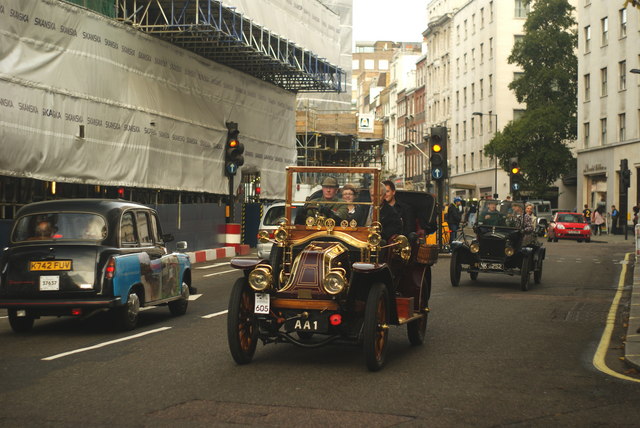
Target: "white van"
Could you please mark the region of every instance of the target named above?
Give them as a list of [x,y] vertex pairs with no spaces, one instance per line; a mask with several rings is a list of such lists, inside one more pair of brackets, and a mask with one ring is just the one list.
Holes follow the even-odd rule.
[[[265,207],[260,223],[259,231],[268,231],[270,239],[274,238],[273,234],[278,227],[282,219],[284,219],[285,213],[285,202],[277,202]],[[273,244],[271,242],[261,243],[258,239],[257,248],[257,254],[259,258],[269,259],[271,248]],[[294,205],[292,213],[292,218],[295,218],[297,209],[300,207]]]

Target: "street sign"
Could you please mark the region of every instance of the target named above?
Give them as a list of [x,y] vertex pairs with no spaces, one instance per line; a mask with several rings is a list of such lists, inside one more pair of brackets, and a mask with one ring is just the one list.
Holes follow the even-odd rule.
[[515,183],[512,184],[512,189],[513,191],[517,191],[520,190],[520,183],[515,182]]
[[442,169],[438,168],[433,168],[432,172],[432,176],[434,179],[438,179],[442,178],[443,174],[443,173]]
[[228,163],[227,166],[227,173],[233,175],[236,173],[238,168],[235,163]]

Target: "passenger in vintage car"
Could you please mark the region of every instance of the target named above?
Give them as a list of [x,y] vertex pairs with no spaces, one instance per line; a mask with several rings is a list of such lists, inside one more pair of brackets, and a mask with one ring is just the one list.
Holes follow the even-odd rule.
[[505,219],[503,215],[496,209],[497,205],[496,201],[487,201],[487,211],[481,214],[482,224],[492,226],[501,226],[505,225]]

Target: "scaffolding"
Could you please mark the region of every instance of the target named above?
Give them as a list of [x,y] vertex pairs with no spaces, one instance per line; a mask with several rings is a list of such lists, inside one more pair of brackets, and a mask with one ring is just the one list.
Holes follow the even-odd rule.
[[309,51],[259,25],[217,0],[116,0],[116,18],[142,31],[181,47],[203,57],[225,65],[292,92],[343,92],[346,87],[346,75],[344,71]]

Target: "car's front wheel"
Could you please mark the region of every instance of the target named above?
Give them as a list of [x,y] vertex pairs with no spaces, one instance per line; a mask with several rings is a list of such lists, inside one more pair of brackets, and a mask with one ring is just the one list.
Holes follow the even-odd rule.
[[182,283],[182,297],[179,299],[168,303],[169,310],[172,315],[177,316],[184,315],[187,311],[189,299],[189,287],[186,283]]
[[459,286],[460,280],[462,267],[461,265],[459,251],[454,251],[451,256],[450,267],[450,275],[451,285],[455,287]]
[[367,367],[370,371],[378,371],[384,366],[386,359],[388,340],[388,311],[389,303],[388,292],[384,284],[380,283],[375,283],[371,288],[368,295],[365,309],[365,313],[363,329],[363,344],[365,360]]
[[258,329],[257,320],[254,313],[254,304],[255,298],[254,294],[250,289],[246,278],[242,277],[237,280],[234,285],[231,294],[228,307],[227,328],[228,344],[233,358],[237,364],[247,364],[251,362],[255,352],[258,338]]
[[34,322],[34,318],[30,316],[17,316],[17,309],[8,309],[8,316],[10,325],[13,331],[17,333],[24,333],[29,331],[32,329]]
[[140,299],[138,295],[134,290],[130,290],[127,301],[125,305],[116,309],[115,315],[116,313],[117,322],[121,330],[126,330],[124,331],[133,330],[137,326],[140,309]]
[[521,287],[522,291],[526,291],[529,290],[530,269],[531,257],[527,256],[523,258],[521,270]]

